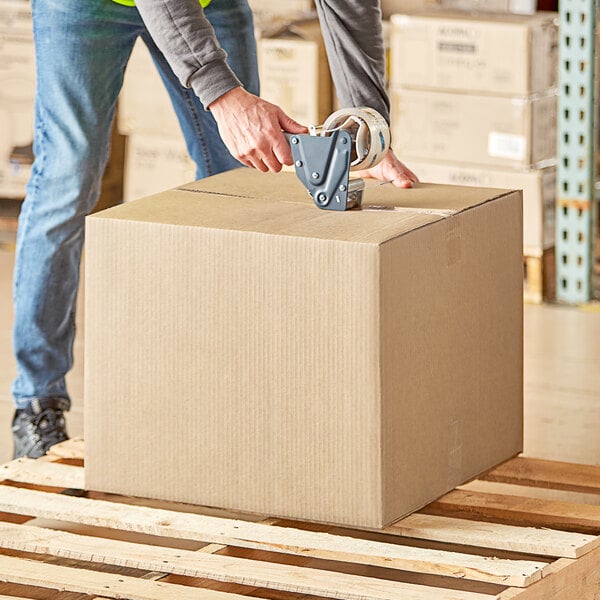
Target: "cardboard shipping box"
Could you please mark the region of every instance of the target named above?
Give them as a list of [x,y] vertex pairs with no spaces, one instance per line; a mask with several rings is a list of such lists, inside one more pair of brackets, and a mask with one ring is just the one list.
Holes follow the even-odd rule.
[[290,116],[304,125],[322,124],[332,111],[332,83],[325,48],[318,21],[291,24],[273,37],[263,37],[258,42],[258,56],[261,87],[261,97],[279,106]]
[[470,11],[506,13],[523,14],[535,14],[537,7],[537,0],[440,0],[443,6],[454,9]]
[[31,4],[22,0],[4,0],[0,5],[0,198],[23,198],[25,194],[25,187],[30,175],[33,158],[32,146],[34,121],[35,69],[35,55],[33,42]]
[[135,45],[126,69],[123,85],[119,98],[118,125],[120,133],[128,135],[141,132],[159,134],[167,136],[181,136],[181,129],[168,93],[152,60],[150,53],[142,41],[138,40]]
[[146,196],[177,186],[194,179],[196,174],[196,165],[189,156],[182,133],[174,137],[168,137],[155,134],[141,133],[135,133],[127,137],[125,162],[126,168],[124,186],[124,201],[134,200]]
[[440,4],[440,0],[381,0],[382,19],[389,19],[394,14],[404,14],[424,11],[427,10],[438,7]]
[[547,166],[555,161],[556,146],[557,99],[555,93],[528,98],[515,98],[461,94],[408,89],[394,90],[392,97],[392,142],[399,155],[423,159],[509,168],[526,169],[534,165]]
[[544,91],[557,85],[558,69],[558,46],[557,13],[546,12],[529,17],[510,15],[473,15],[462,13],[441,12],[417,15],[396,15],[392,17],[391,60],[391,87],[411,87],[496,95],[525,96]]
[[85,397],[86,489],[188,502],[270,515],[365,527],[382,527],[522,450],[522,241],[520,192],[428,185],[406,190],[374,184],[368,188],[365,210],[338,212],[317,209],[293,173],[265,175],[244,168],[110,209],[87,219]]
[[402,156],[403,160],[418,176],[421,181],[439,184],[496,188],[519,189],[523,190],[523,253],[527,256],[542,256],[543,251],[555,246],[555,209],[556,187],[556,167],[527,171],[505,170],[438,162],[424,161]]
[[286,0],[283,2],[280,0],[249,0],[250,9],[252,9],[255,27],[259,37],[263,34],[268,34],[288,24],[301,19],[315,17],[315,8],[313,0]]

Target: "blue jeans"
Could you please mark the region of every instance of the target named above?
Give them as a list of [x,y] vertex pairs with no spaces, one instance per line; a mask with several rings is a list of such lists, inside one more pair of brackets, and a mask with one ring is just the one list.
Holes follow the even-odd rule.
[[[98,199],[102,175],[109,152],[110,131],[126,65],[135,41],[139,36],[145,42],[172,100],[191,156],[197,164],[197,177],[201,178],[240,166],[224,146],[212,115],[204,109],[193,92],[180,84],[149,35],[136,8],[123,6],[107,0],[32,0],[37,69],[37,91],[35,107],[34,162],[19,220],[14,278],[14,347],[17,363],[17,376],[12,389],[17,407],[22,409],[34,398],[62,397],[70,401],[64,377],[73,364],[72,348],[75,331],[74,317],[84,233],[84,221]],[[252,15],[246,0],[214,0],[205,11],[229,57],[229,64],[248,90],[258,95],[258,79]]]

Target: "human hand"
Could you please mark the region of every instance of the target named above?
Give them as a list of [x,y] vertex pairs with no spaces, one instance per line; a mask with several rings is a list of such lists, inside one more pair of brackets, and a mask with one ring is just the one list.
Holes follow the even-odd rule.
[[374,167],[365,170],[355,171],[352,174],[361,177],[368,177],[391,182],[394,186],[402,188],[411,188],[413,183],[419,183],[418,177],[399,160],[394,154],[391,148],[381,162]]
[[209,108],[215,117],[222,139],[233,156],[246,166],[253,167],[263,172],[279,172],[284,164],[291,165],[293,161],[291,150],[283,132],[296,133],[306,133],[308,129],[287,116],[280,108],[248,92],[240,86],[229,91],[210,104]]

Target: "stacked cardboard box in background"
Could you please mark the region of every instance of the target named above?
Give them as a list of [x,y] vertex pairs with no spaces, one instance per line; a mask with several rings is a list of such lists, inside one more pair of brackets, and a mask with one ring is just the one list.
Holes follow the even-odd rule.
[[438,7],[443,0],[381,0],[381,4],[382,16],[384,20],[389,20],[393,14],[406,14],[426,11]]
[[487,12],[523,14],[535,14],[537,6],[537,0],[441,0],[442,6],[452,9],[461,10]]
[[[32,148],[34,125],[35,67],[35,55],[33,39],[31,4],[23,0],[3,0],[0,5],[0,198],[20,199],[24,198],[26,185],[29,178],[34,157]],[[102,182],[102,194],[95,209],[105,208],[120,203],[122,195],[124,138],[113,131],[111,139],[111,153]]]
[[391,78],[393,145],[408,165],[425,181],[524,189],[524,251],[526,255],[541,256],[545,250],[553,246],[554,219],[556,135],[557,29],[555,13],[539,13],[533,16],[468,14],[459,12],[438,11],[416,15],[393,15],[392,20],[392,55]]
[[23,198],[33,159],[32,149],[35,82],[35,58],[33,41],[31,7],[29,3],[22,0],[6,0],[0,4],[0,132],[0,198]]
[[249,4],[252,10],[256,29],[259,37],[263,34],[268,34],[284,27],[291,22],[315,17],[315,9],[313,0],[285,0],[285,3],[280,0],[249,0]]
[[262,35],[258,41],[258,53],[261,88],[261,97],[279,106],[291,117],[304,125],[321,124],[332,111],[332,83],[323,38],[318,20],[291,23],[275,33]]

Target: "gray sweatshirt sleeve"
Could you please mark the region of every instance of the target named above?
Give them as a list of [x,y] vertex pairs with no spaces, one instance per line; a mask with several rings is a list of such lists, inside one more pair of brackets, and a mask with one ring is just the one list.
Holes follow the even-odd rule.
[[389,99],[385,89],[385,56],[382,32],[382,18],[379,0],[315,0],[325,42],[333,80],[342,106],[369,106],[379,111],[389,123]]
[[[384,84],[384,56],[380,4],[379,0],[316,0],[316,2],[333,78],[339,98],[343,106],[369,106],[376,109],[389,121],[389,101]],[[225,93],[241,84],[226,62],[226,54],[217,41],[214,31],[197,0],[137,0],[136,5],[148,30],[182,84],[193,89],[205,107]],[[217,3],[228,0],[212,0]]]
[[197,0],[136,0],[136,5],[151,36],[164,55],[182,85],[192,88],[205,107],[230,90],[242,85],[226,62],[226,53],[219,45],[214,31]]

